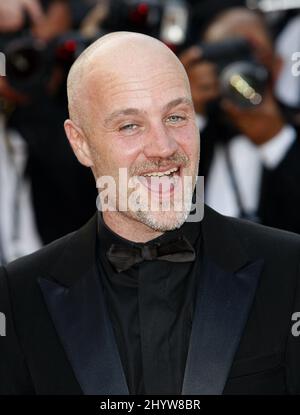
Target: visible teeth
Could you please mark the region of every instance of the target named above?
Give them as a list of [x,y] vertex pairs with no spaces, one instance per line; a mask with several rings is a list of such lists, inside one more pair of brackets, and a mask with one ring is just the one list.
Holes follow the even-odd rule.
[[165,175],[169,175],[173,173],[174,172],[178,171],[179,168],[177,167],[175,168],[174,168],[164,172],[157,172],[147,173],[143,175],[145,176],[149,176],[149,177],[153,176],[157,176],[160,177]]

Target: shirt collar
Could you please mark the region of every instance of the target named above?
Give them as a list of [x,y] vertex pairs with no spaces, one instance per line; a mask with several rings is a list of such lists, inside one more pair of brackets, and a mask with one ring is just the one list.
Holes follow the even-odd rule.
[[120,244],[124,246],[131,247],[140,247],[145,245],[145,244],[150,246],[156,243],[164,244],[180,236],[185,236],[186,239],[195,247],[197,240],[201,233],[201,222],[186,222],[178,229],[173,230],[164,232],[163,234],[151,240],[146,243],[140,243],[134,242],[124,238],[117,234],[111,229],[106,225],[103,219],[102,212],[98,211],[97,228],[98,242],[101,247],[101,252],[105,253],[109,249],[112,244]]

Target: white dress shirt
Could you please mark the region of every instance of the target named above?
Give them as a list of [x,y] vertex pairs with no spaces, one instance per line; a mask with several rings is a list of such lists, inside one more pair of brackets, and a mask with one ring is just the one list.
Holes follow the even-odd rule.
[[[277,135],[267,142],[257,147],[253,142],[245,136],[239,135],[233,138],[228,144],[228,150],[237,184],[244,209],[248,214],[255,214],[257,210],[259,201],[261,176],[263,166],[270,169],[276,168],[284,158],[286,154],[296,139],[296,130],[291,126],[286,124]],[[205,184],[205,199],[207,204],[219,212],[225,215],[238,217],[240,212],[231,179],[226,162],[224,147],[219,143],[216,147],[208,178]]]
[[0,116],[0,265],[4,263],[9,262],[19,257],[39,249],[42,245],[36,226],[34,216],[31,198],[30,184],[24,177],[24,172],[27,158],[25,141],[22,138],[16,131],[6,130],[3,117]]

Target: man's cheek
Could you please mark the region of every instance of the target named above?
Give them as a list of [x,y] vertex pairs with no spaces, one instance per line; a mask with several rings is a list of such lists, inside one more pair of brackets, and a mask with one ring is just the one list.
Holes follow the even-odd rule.
[[181,141],[180,145],[181,149],[189,159],[191,159],[195,157],[195,152],[197,152],[197,145],[194,139],[193,138],[189,138],[187,135],[185,139]]
[[199,157],[200,151],[200,146],[199,142],[193,141],[195,142],[191,142],[189,146],[187,146],[186,150],[186,154],[188,157],[191,163],[194,161],[195,162],[197,162]]

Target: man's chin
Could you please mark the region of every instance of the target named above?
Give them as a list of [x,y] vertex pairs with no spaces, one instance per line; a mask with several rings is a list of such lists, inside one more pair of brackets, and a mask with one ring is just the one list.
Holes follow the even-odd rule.
[[133,214],[139,222],[143,224],[156,231],[164,232],[174,230],[180,228],[186,220],[188,216],[188,212],[152,212],[138,211]]

